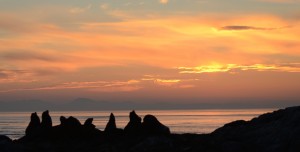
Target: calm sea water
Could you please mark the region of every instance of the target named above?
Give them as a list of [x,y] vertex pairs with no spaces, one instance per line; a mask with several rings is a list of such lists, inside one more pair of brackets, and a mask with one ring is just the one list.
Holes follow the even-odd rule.
[[[156,116],[162,123],[170,127],[172,133],[209,133],[229,122],[236,120],[249,120],[255,117],[264,113],[273,111],[275,109],[234,109],[232,110],[158,110],[152,111],[150,110],[136,111],[137,114],[142,117],[148,114],[152,114]],[[79,119],[83,123],[88,118],[94,118],[93,122],[99,130],[104,130],[104,129],[109,118],[110,112],[113,112],[116,118],[117,128],[124,128],[129,120],[129,111],[68,111],[64,112],[50,111],[50,113],[54,125],[59,125],[59,116],[73,116]],[[15,139],[19,138],[24,135],[25,131],[30,119],[31,112],[0,112],[0,134],[9,136],[10,138]],[[38,114],[40,117],[42,112],[38,112]]]

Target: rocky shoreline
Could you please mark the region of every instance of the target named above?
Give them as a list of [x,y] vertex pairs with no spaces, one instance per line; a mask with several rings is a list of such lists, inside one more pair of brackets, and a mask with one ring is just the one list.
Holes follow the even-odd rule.
[[16,140],[12,140],[6,136],[0,134],[0,152],[94,152],[300,152],[300,107],[291,107],[262,115],[249,121],[240,120],[229,123],[209,134],[172,134],[169,128],[161,123],[154,115],[147,115],[142,119],[133,111],[129,113],[130,120],[124,129],[117,128],[115,118],[112,112],[104,131],[97,129],[93,123],[93,118],[88,118],[83,124],[77,119],[71,116],[67,118],[62,116],[60,118],[60,125],[52,126],[52,119],[48,111],[43,112],[41,121],[36,112],[31,114],[31,120],[26,130],[25,136]]

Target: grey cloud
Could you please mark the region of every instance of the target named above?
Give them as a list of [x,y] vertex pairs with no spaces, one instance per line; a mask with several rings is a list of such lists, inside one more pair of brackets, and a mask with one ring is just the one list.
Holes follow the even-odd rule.
[[34,72],[36,76],[46,76],[58,74],[66,74],[67,71],[63,70],[65,69],[59,68],[51,68],[47,67],[49,68],[39,69],[33,69]]
[[46,61],[50,62],[52,61],[56,61],[60,60],[56,57],[51,56],[46,54],[37,53],[24,50],[20,50],[18,51],[8,51],[0,54],[0,56],[2,59],[9,60],[35,60]]
[[241,30],[270,30],[279,29],[277,28],[265,28],[261,27],[249,26],[233,25],[228,25],[230,26],[224,26],[219,29],[222,30],[238,30],[236,31]]

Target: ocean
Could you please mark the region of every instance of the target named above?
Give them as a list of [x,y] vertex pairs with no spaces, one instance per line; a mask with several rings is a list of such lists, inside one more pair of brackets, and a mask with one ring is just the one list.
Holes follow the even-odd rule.
[[[142,117],[148,114],[155,115],[159,121],[169,127],[172,133],[194,133],[198,134],[205,133],[209,133],[222,126],[227,123],[237,120],[249,120],[261,114],[274,111],[276,109],[212,109],[206,110],[137,110],[136,113]],[[53,125],[59,125],[59,116],[73,116],[79,119],[82,124],[88,118],[94,118],[93,124],[99,129],[103,131],[108,121],[110,113],[113,112],[116,118],[116,123],[118,128],[124,128],[129,120],[129,111],[122,111],[118,110],[116,111],[50,111],[50,116],[52,117]],[[17,139],[21,137],[25,134],[25,130],[28,124],[29,124],[31,112],[0,112],[0,135],[6,135],[13,139]],[[38,114],[41,118],[41,112],[38,112]]]

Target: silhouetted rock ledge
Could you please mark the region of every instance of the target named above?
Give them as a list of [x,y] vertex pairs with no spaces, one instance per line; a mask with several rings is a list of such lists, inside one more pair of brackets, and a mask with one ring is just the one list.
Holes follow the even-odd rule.
[[37,113],[32,113],[30,122],[26,130],[26,135],[18,140],[12,140],[5,136],[0,135],[0,152],[97,152],[190,152],[300,152],[300,107],[292,107],[262,115],[249,121],[240,120],[229,123],[209,134],[171,134],[169,128],[161,123],[154,115],[146,115],[143,120],[133,110],[130,114],[130,121],[124,130],[117,128],[115,117],[111,113],[105,132],[98,129],[92,124],[93,118],[88,118],[83,125],[75,118],[71,116],[67,118],[62,116],[60,119],[61,124],[53,127],[49,111],[44,112],[41,123]]

